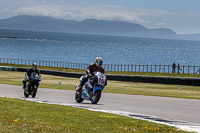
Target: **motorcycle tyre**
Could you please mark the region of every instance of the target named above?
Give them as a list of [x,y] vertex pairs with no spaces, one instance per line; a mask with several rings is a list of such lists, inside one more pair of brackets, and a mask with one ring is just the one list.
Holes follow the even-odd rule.
[[37,88],[34,88],[31,94],[32,98],[35,98],[37,92]]
[[[77,103],[81,103],[84,99],[81,97],[81,93],[83,92],[80,92],[76,91],[75,95],[75,99]],[[78,95],[78,93],[79,93],[79,94]]]
[[29,94],[26,93],[24,88],[24,95],[26,98],[29,97]]
[[[97,90],[91,99],[91,103],[93,104],[97,104],[101,97],[101,90]],[[96,97],[93,99],[93,98],[95,95]]]

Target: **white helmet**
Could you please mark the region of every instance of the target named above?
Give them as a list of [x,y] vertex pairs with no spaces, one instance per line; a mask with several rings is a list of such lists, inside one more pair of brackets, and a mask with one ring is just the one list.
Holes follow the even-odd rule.
[[103,64],[103,59],[101,57],[97,57],[95,60],[96,65],[98,66],[102,66]]

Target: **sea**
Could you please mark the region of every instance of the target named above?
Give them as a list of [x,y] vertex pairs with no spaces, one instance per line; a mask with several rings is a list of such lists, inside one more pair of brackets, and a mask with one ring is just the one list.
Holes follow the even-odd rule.
[[104,61],[104,64],[124,64],[131,65],[129,64],[138,65],[171,65],[173,62],[177,64],[184,65],[193,65],[200,66],[200,41],[179,40],[165,39],[142,38],[136,37],[109,36],[101,35],[95,35],[72,33],[61,33],[51,32],[29,31],[16,30],[0,29],[0,58],[27,59],[34,60],[57,61],[77,63],[92,63],[96,57],[102,57]]

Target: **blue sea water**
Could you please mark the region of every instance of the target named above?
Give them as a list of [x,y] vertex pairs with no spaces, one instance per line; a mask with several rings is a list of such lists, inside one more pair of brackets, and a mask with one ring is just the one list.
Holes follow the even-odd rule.
[[[57,61],[69,62],[78,63],[92,63],[97,56],[101,56],[104,60],[104,64],[124,64],[159,65],[170,65],[174,62],[183,65],[196,65],[200,66],[200,41],[175,40],[163,39],[138,38],[132,37],[118,37],[110,36],[94,35],[78,34],[64,33],[42,32],[25,31],[11,30],[0,29],[0,58],[30,59],[38,60]],[[7,37],[20,37],[18,38],[4,38]]]

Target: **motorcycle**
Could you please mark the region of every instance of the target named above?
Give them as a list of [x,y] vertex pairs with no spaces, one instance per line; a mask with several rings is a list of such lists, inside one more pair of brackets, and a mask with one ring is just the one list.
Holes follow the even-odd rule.
[[[105,75],[103,73],[99,72],[95,72],[94,75],[95,76],[90,76],[88,79],[88,80],[83,86],[81,91],[76,91],[75,96],[75,98],[76,102],[81,103],[84,99],[87,100],[91,101],[92,104],[97,104],[101,97],[101,95],[102,91],[107,84],[107,79]],[[80,79],[80,82],[82,82],[83,75]],[[75,83],[75,90],[78,86],[77,83],[76,85]]]
[[31,75],[29,79],[27,75],[26,75],[25,79],[26,77],[26,80],[25,85],[22,86],[26,86],[24,88],[24,95],[25,97],[29,97],[30,94],[32,97],[33,98],[35,98],[39,84],[40,80],[41,82],[41,77],[36,73],[35,72],[31,73]]

